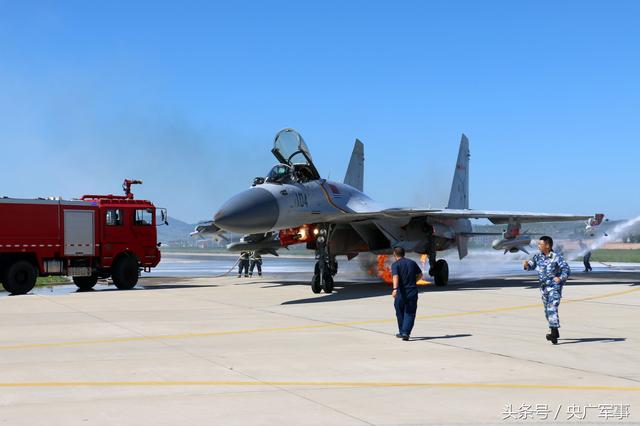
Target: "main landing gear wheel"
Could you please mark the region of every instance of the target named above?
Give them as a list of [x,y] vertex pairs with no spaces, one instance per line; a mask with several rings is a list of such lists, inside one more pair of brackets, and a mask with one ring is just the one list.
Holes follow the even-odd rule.
[[434,282],[436,286],[445,286],[448,284],[449,276],[449,270],[448,263],[444,259],[440,259],[435,264],[433,272]]

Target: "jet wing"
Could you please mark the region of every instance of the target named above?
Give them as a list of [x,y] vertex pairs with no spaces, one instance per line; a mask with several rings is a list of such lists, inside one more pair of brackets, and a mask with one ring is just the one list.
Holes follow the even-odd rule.
[[445,220],[466,219],[488,219],[494,224],[508,224],[511,220],[520,223],[547,222],[562,222],[586,220],[593,216],[544,213],[516,212],[457,209],[423,210],[417,209],[388,209],[375,212],[357,213],[345,213],[336,218],[335,222],[347,222],[363,220],[374,220],[397,219],[419,217],[429,217],[435,219]]
[[425,214],[428,216],[445,219],[488,219],[494,224],[507,224],[511,221],[516,221],[520,223],[547,222],[564,222],[586,220],[593,216],[546,213],[517,212],[499,211],[467,210],[446,209],[439,212],[432,212]]

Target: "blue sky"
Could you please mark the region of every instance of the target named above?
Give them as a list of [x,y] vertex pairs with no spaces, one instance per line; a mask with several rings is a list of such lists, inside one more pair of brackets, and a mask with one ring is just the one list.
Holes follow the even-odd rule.
[[0,195],[26,197],[118,192],[123,177],[144,179],[138,194],[168,208],[171,215],[190,222],[208,218],[232,194],[248,186],[253,176],[264,175],[275,161],[269,152],[274,134],[283,127],[295,127],[304,137],[323,176],[342,180],[355,137],[366,143],[365,191],[388,206],[440,207],[446,204],[461,132],[467,133],[471,144],[471,204],[472,208],[579,213],[607,212],[614,219],[640,215],[640,77],[640,2],[469,1],[177,2],[148,1],[124,2],[20,2],[0,0],[0,143],[2,147],[2,177]]

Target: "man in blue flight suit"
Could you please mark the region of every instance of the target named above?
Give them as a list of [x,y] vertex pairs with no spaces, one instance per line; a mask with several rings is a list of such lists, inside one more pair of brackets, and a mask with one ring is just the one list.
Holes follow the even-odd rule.
[[533,256],[531,260],[524,262],[524,270],[536,270],[539,276],[540,288],[546,317],[548,321],[551,333],[546,335],[546,339],[550,341],[555,345],[558,341],[560,323],[559,325],[558,309],[562,295],[562,289],[570,274],[570,267],[564,259],[562,255],[558,254],[553,251],[553,241],[551,237],[547,236],[542,236],[538,243],[539,253]]
[[422,271],[415,261],[405,258],[405,250],[401,247],[394,247],[394,257],[395,261],[392,266],[393,286],[392,296],[393,296],[399,332],[396,337],[401,338],[405,341],[409,340],[412,329],[414,325],[417,310],[418,294],[417,283],[422,277]]

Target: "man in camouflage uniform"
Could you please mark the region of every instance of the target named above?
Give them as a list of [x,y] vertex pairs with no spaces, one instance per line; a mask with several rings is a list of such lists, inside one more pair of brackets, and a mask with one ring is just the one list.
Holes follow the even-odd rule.
[[541,294],[546,316],[550,329],[550,334],[545,335],[547,339],[556,345],[559,337],[559,325],[558,309],[562,295],[562,289],[571,272],[569,266],[562,255],[558,254],[553,251],[553,241],[551,237],[543,236],[538,243],[539,253],[533,256],[531,260],[524,262],[524,270],[537,270],[539,277]]

